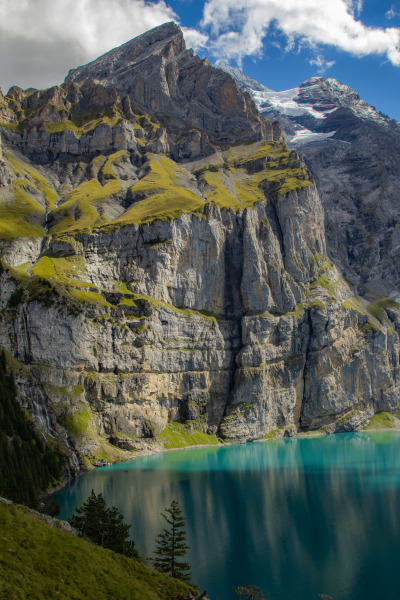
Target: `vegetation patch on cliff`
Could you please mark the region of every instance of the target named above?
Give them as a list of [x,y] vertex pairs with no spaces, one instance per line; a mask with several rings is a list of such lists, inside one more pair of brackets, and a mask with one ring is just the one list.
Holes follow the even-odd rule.
[[78,256],[66,257],[42,256],[35,265],[30,268],[27,273],[30,278],[28,285],[31,299],[42,299],[47,303],[51,303],[57,295],[67,298],[73,302],[86,303],[111,307],[112,305],[106,301],[98,290],[96,285],[84,280],[78,278],[87,276],[85,264],[82,258]]
[[54,207],[59,196],[56,191],[52,188],[51,184],[37,169],[19,159],[14,155],[9,152],[4,152],[4,156],[17,178],[30,187],[35,194],[41,194],[43,198],[45,207],[50,210]]
[[62,202],[50,214],[50,218],[57,222],[50,228],[50,234],[56,234],[77,231],[89,230],[94,227],[104,224],[109,220],[102,213],[101,207],[107,199],[120,193],[122,189],[120,182],[116,179],[111,179],[103,187],[97,179],[92,179],[81,184],[65,196]]
[[164,430],[159,434],[158,439],[163,442],[166,449],[183,448],[188,446],[205,445],[215,445],[219,443],[217,436],[214,434],[207,434],[202,431],[198,430],[189,422],[183,424],[179,422],[172,422],[167,424]]
[[156,219],[167,220],[178,218],[184,212],[196,212],[204,206],[204,201],[188,187],[188,181],[191,176],[184,168],[165,156],[148,154],[148,173],[129,189],[133,199],[138,198],[137,202],[113,222],[113,224],[122,224],[129,223],[138,224],[152,221]]
[[37,191],[28,180],[22,179],[15,179],[7,190],[1,193],[0,198],[0,239],[11,240],[23,237],[33,238],[38,237],[43,237],[45,233],[44,226],[44,208],[32,197]]
[[89,121],[81,126],[77,126],[72,120],[68,120],[52,123],[45,123],[45,128],[48,133],[58,133],[68,131],[72,132],[79,138],[100,126],[101,125],[106,125],[112,128],[122,120],[120,116],[115,116],[111,117],[105,116],[100,117]]
[[395,428],[394,416],[387,412],[381,412],[374,415],[368,424],[363,430],[387,429],[391,429]]

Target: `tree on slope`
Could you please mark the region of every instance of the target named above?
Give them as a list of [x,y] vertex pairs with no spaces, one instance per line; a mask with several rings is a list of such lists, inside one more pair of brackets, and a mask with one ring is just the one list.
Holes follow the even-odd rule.
[[133,541],[128,539],[131,525],[123,523],[124,517],[115,506],[107,507],[106,501],[100,492],[97,496],[92,488],[91,493],[81,507],[76,509],[76,512],[69,521],[72,526],[77,530],[80,536],[95,544],[138,560],[139,556]]
[[177,500],[172,500],[170,507],[164,511],[168,514],[160,513],[170,526],[157,536],[158,543],[154,552],[156,556],[152,559],[155,569],[161,572],[166,573],[173,577],[188,583],[191,583],[190,565],[186,562],[178,559],[185,555],[189,547],[186,543],[186,532],[184,529],[186,523],[178,504]]

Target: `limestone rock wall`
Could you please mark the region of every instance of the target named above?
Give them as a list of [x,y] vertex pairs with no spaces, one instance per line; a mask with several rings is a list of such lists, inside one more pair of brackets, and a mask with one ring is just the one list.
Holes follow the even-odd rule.
[[[375,411],[396,409],[399,391],[399,343],[388,317],[381,323],[352,299],[349,288],[326,256],[322,210],[316,189],[308,187],[257,205],[241,213],[210,206],[206,218],[184,213],[180,219],[77,235],[90,282],[108,290],[106,307],[83,302],[75,306],[59,297],[22,304],[7,313],[2,323],[0,342],[29,371],[29,388],[34,389],[52,426],[65,431],[75,450],[90,459],[104,455],[104,445],[131,449],[139,448],[142,440],[155,440],[170,421],[190,422],[195,429],[233,440],[255,440],[277,431],[290,435],[302,428],[333,427],[335,431],[356,428]],[[47,251],[68,254],[71,246],[56,241]],[[123,282],[126,293],[117,293],[114,285]],[[8,273],[2,273],[2,289],[7,289]],[[21,391],[26,394],[26,383],[20,383]]]

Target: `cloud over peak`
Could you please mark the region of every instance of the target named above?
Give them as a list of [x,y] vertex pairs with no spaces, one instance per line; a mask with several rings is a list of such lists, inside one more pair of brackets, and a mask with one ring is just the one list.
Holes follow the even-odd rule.
[[211,37],[209,47],[213,53],[240,62],[244,56],[260,56],[263,50],[263,43],[272,26],[287,37],[292,48],[294,41],[320,47],[326,45],[332,46],[357,56],[376,54],[385,56],[393,65],[400,66],[400,29],[395,27],[383,28],[366,26],[357,18],[362,10],[362,0],[292,0],[217,0],[207,0],[204,7],[202,27],[210,31]]
[[54,84],[60,83],[70,68],[83,64],[137,36],[167,21],[178,20],[177,14],[162,0],[34,0],[0,0],[0,54],[2,58],[0,66],[0,84],[5,92],[13,83],[23,87],[36,86],[47,87]]

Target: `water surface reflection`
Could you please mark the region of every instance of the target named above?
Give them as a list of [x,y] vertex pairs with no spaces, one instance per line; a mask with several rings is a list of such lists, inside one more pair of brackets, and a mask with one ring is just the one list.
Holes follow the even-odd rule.
[[159,513],[176,497],[186,515],[193,579],[207,589],[213,600],[229,600],[234,597],[231,587],[251,583],[262,587],[268,600],[317,600],[319,592],[329,594],[335,599],[370,600],[395,597],[400,586],[400,574],[397,563],[400,547],[400,434],[386,432],[381,434],[346,434],[313,439],[286,439],[273,442],[248,444],[224,448],[204,448],[166,453],[96,470],[78,479],[55,496],[61,508],[61,518],[66,518],[84,501],[92,489],[103,494],[109,504],[115,504],[132,524],[133,536],[142,555],[147,556],[153,552],[155,537],[164,525]]

